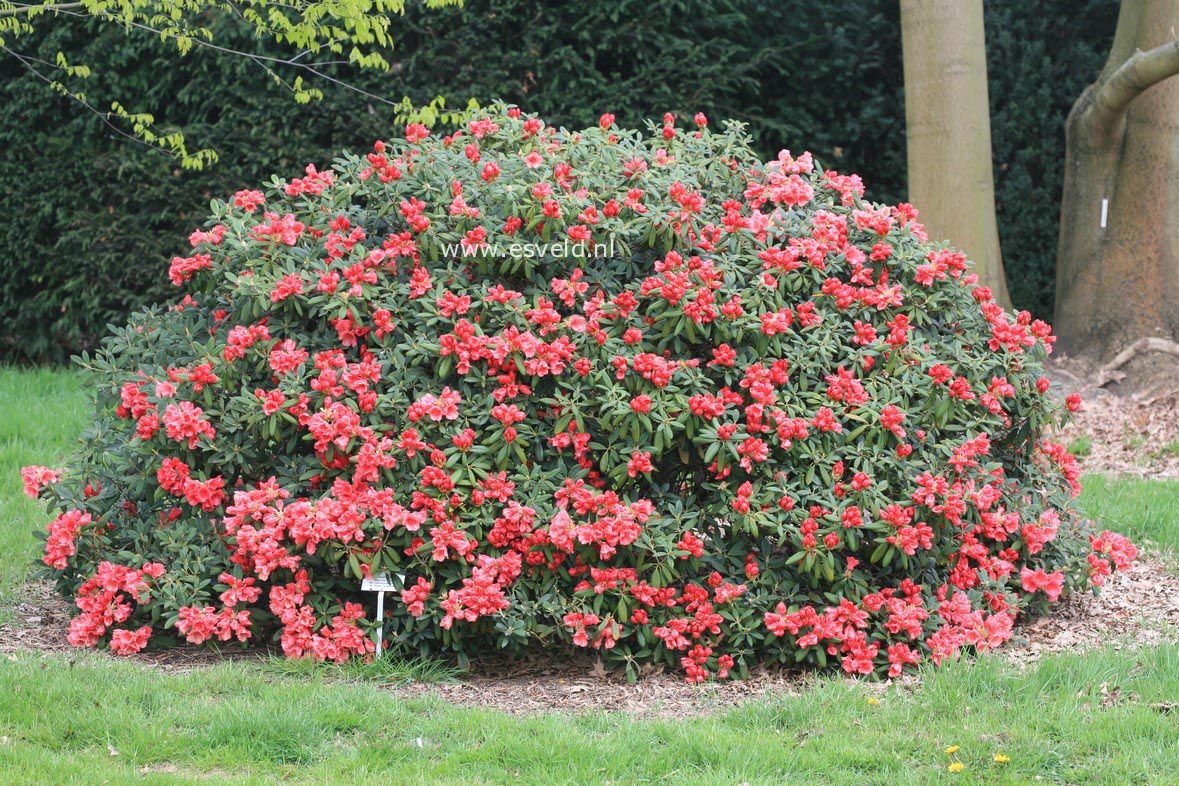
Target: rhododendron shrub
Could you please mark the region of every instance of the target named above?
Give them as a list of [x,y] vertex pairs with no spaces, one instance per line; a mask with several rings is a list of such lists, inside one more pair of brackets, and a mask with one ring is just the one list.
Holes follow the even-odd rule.
[[822,170],[807,153],[759,163],[736,124],[717,133],[701,115],[685,130],[669,116],[648,135],[620,129],[607,114],[599,127],[572,133],[505,108],[448,137],[412,125],[400,139],[212,205],[212,218],[167,272],[183,298],[138,314],[82,364],[91,370],[97,410],[83,450],[65,469],[29,468],[25,485],[61,510],[50,526],[43,561],[79,608],[70,641],[131,653],[155,641],[276,643],[287,655],[339,660],[374,653],[374,597],[360,592],[361,577],[386,572],[397,584],[384,637],[396,650],[460,656],[528,646],[589,648],[634,675],[648,662],[680,666],[690,682],[742,673],[760,663],[805,663],[882,676],[1004,643],[1019,612],[1101,582],[1135,556],[1132,544],[1083,520],[1070,506],[1079,488],[1073,459],[1044,433],[1065,414],[1039,370],[1053,339],[1048,325],[997,307],[961,254],[928,240],[912,207],[869,204],[859,178]]

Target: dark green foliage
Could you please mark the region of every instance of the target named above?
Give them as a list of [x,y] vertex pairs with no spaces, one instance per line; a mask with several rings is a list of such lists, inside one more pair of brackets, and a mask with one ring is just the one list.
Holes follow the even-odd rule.
[[1010,293],[1014,304],[1048,320],[1053,313],[1056,257],[1064,159],[1064,122],[1076,98],[1097,76],[1108,53],[1118,13],[1118,0],[1050,0],[1028,5],[1001,0],[987,0],[985,13],[996,203],[1001,244]]
[[688,117],[700,110],[713,119],[734,118],[748,124],[760,154],[773,156],[782,147],[811,150],[826,166],[859,173],[875,188],[874,198],[894,202],[903,192],[904,168],[902,75],[898,10],[892,0],[822,3],[793,0],[768,4],[746,0],[678,0],[656,3],[637,1],[535,4],[513,0],[471,0],[464,8],[414,14],[412,35],[402,35],[403,68],[413,85],[411,95],[420,102],[440,93],[455,99],[498,97],[542,113],[552,122],[580,127],[595,124],[602,111],[614,112],[620,123],[635,125],[669,110]]
[[[134,111],[153,111],[161,128],[182,130],[196,146],[214,146],[222,162],[205,172],[183,172],[175,161],[119,134],[102,117],[55,93],[12,58],[0,58],[0,187],[10,214],[0,228],[0,357],[5,360],[61,361],[76,350],[96,344],[112,322],[122,324],[129,310],[165,297],[167,260],[186,249],[184,238],[206,214],[211,197],[222,197],[277,170],[290,174],[310,160],[328,161],[327,150],[370,143],[384,125],[363,103],[344,96],[302,107],[247,58],[199,52],[181,60],[171,46],[148,36],[129,36],[95,23],[64,19],[31,53],[50,62],[57,51],[69,52],[71,61],[91,64],[95,72],[88,80],[69,83],[100,109],[117,99]],[[247,48],[256,46],[245,35],[229,43]]]
[[[149,35],[130,35],[63,16],[44,40],[23,40],[24,52],[52,61],[58,50],[95,69],[91,79],[70,83],[101,109],[118,99],[132,111],[153,111],[161,127],[182,129],[192,146],[217,148],[221,162],[203,173],[182,172],[162,155],[116,135],[100,118],[48,89],[11,57],[0,58],[0,189],[11,216],[0,228],[0,360],[54,361],[96,343],[109,322],[122,323],[128,310],[161,297],[161,274],[213,197],[222,197],[275,173],[292,177],[310,160],[325,165],[340,148],[361,148],[393,132],[391,107],[311,77],[327,98],[301,107],[251,60],[202,50],[185,58]],[[899,21],[895,0],[836,0],[832,2],[724,0],[545,2],[467,0],[464,9],[426,10],[415,7],[392,27],[397,46],[392,73],[334,71],[335,76],[393,101],[407,94],[420,104],[442,94],[453,108],[498,97],[542,113],[551,123],[590,126],[604,110],[631,126],[669,110],[685,115],[704,110],[715,122],[729,116],[748,123],[759,153],[810,149],[825,166],[860,173],[870,185],[869,198],[892,202],[905,199],[904,119]],[[994,1],[986,3],[999,217],[1011,289],[1017,305],[1042,316],[1050,315],[1065,114],[1080,89],[1093,78],[1112,35],[1116,0],[1053,1],[1031,5]],[[261,52],[260,45],[226,25],[224,44]]]

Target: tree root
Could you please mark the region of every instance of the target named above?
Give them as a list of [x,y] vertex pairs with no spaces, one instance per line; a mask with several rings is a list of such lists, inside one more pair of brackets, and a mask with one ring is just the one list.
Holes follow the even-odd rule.
[[1119,382],[1126,377],[1126,373],[1117,370],[1138,354],[1146,352],[1161,352],[1179,357],[1179,343],[1157,337],[1146,337],[1138,340],[1116,355],[1114,359],[1100,369],[1097,375],[1096,386],[1101,387],[1112,382]]

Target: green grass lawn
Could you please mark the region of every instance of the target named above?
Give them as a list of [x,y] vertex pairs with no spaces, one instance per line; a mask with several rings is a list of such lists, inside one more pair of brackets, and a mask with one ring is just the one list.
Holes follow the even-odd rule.
[[[1156,784],[1179,784],[1179,710],[1179,651],[1169,647],[1124,651],[1113,649],[1051,656],[1023,672],[1008,665],[1001,654],[925,672],[919,688],[889,691],[873,705],[874,690],[847,679],[815,680],[801,695],[759,700],[735,710],[688,721],[637,720],[620,714],[540,715],[524,718],[448,705],[440,700],[398,698],[379,684],[412,675],[445,673],[429,666],[403,669],[394,664],[344,667],[231,663],[174,674],[89,652],[67,657],[33,654],[0,657],[0,783],[306,783],[555,784],[559,783],[784,784]],[[0,611],[30,570],[37,548],[30,530],[44,525],[46,514],[20,494],[19,467],[29,463],[53,464],[67,452],[86,417],[74,377],[67,373],[0,371]],[[1080,503],[1109,526],[1173,554],[1179,550],[1179,484],[1090,478]]]
[[1162,552],[1173,558],[1179,557],[1179,480],[1146,480],[1134,478],[1110,478],[1090,475],[1082,479],[1083,490],[1079,500],[1080,508],[1107,528],[1125,534],[1137,543]]
[[47,516],[42,505],[24,495],[19,472],[21,467],[35,464],[53,467],[67,456],[78,440],[87,418],[85,394],[80,390],[77,374],[44,370],[21,370],[0,368],[0,621],[6,616],[13,591],[23,584],[32,568],[38,546],[33,532],[46,528]]
[[[759,784],[1024,784],[1038,782],[1054,784],[1165,784],[1179,765],[1179,718],[1150,707],[1179,697],[1179,651],[1158,648],[1131,656],[1109,652],[1055,657],[1026,673],[1017,673],[995,658],[928,672],[920,689],[906,696],[891,692],[872,706],[867,688],[841,678],[819,683],[799,696],[759,701],[717,716],[684,721],[635,720],[619,714],[551,715],[517,718],[494,712],[457,708],[433,699],[399,699],[371,684],[274,677],[261,667],[229,664],[177,676],[91,654],[72,662],[58,657],[25,656],[1,666],[0,769],[7,783],[140,783],[146,769],[158,783],[211,783],[582,784],[586,783]],[[1101,685],[1120,688],[1121,702],[1103,706]],[[965,765],[957,775],[947,771],[951,760]],[[1002,765],[993,760],[1000,752],[1012,760]],[[944,749],[959,746],[952,758]]]

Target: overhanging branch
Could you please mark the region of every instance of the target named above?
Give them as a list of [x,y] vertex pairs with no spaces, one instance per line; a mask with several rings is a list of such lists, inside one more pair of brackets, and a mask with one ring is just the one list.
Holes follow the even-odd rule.
[[[166,149],[151,145],[143,139],[128,132],[111,122],[109,113],[102,112],[76,93],[66,90],[61,93],[98,117],[113,132],[132,141],[162,153],[169,154]],[[6,46],[0,44],[0,52],[4,52],[13,57],[34,76],[49,85],[54,85],[56,81],[37,69],[34,64],[38,62],[52,67],[53,64],[13,51]]]
[[[399,108],[402,104],[362,89],[343,80],[334,77],[318,69],[325,66],[345,64],[349,61],[335,61],[304,63],[298,60],[310,51],[305,50],[290,58],[283,58],[257,54],[215,44],[200,37],[192,37],[190,42],[195,46],[247,58],[260,66],[273,78],[289,89],[293,89],[276,75],[273,69],[267,64],[272,64],[300,69],[314,76],[383,104]],[[66,14],[83,17],[88,14],[113,22],[161,36],[166,35],[166,31],[134,20],[128,21],[109,13],[103,12],[95,14],[66,10]]]
[[70,3],[42,4],[15,5],[8,7],[0,8],[0,17],[21,15],[30,13],[35,11],[40,12],[51,12],[79,8],[84,4],[80,2],[74,2]]
[[1179,73],[1179,39],[1145,52],[1139,51],[1128,58],[1098,89],[1087,114],[1093,141],[1100,147],[1112,140],[1119,125],[1130,105],[1138,96],[1154,85]]

